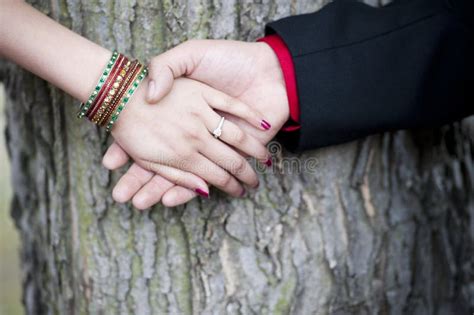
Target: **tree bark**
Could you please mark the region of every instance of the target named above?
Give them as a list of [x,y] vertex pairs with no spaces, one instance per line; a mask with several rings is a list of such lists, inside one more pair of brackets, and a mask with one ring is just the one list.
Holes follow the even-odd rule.
[[[211,200],[196,199],[185,206],[173,209],[157,206],[150,211],[140,212],[127,205],[115,204],[111,198],[111,190],[119,174],[107,172],[101,165],[101,157],[111,139],[90,124],[76,119],[77,102],[50,85],[13,65],[3,63],[1,72],[7,93],[7,140],[12,163],[14,194],[12,213],[22,238],[23,301],[27,314],[396,314],[471,314],[474,309],[474,172],[473,163],[474,119],[437,129],[413,132],[403,131],[378,135],[343,145],[295,155],[274,148],[278,158],[275,168],[262,174],[260,188],[245,199],[231,199],[214,192]],[[33,5],[75,31],[108,48],[145,60],[189,38],[225,38],[251,41],[262,35],[265,23],[288,15],[316,11],[326,1],[238,0],[213,1],[195,0],[130,1],[96,0],[37,0]],[[305,167],[300,173],[291,166],[296,160]]]

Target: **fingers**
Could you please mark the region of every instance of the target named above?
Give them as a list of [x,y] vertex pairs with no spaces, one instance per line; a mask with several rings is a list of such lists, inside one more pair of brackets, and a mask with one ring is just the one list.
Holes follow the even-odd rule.
[[[156,103],[169,93],[173,85],[175,77],[170,67],[166,65],[156,62],[150,65],[150,75],[148,85],[147,95],[146,98],[147,102],[152,104]],[[153,70],[153,75],[151,72]]]
[[[191,173],[172,167],[155,163],[149,163],[146,168],[155,173],[165,178],[174,184],[186,188],[190,189],[205,198],[209,198],[209,189],[207,184],[204,180],[199,177],[200,175],[193,172]],[[199,175],[197,176],[193,174]]]
[[123,166],[128,162],[129,158],[129,157],[125,151],[115,142],[113,142],[104,155],[102,162],[105,168],[109,169],[110,170],[114,170]]
[[[143,210],[151,207],[156,204],[171,190],[170,194],[166,198],[165,206],[176,206],[187,202],[199,194],[183,187],[176,186],[171,182],[161,176],[149,171],[134,163],[120,179],[114,188],[113,193],[113,197],[115,201],[122,203],[132,200],[133,206],[138,209]],[[170,172],[164,167],[163,173],[170,176]],[[210,196],[206,192],[205,197]]]
[[265,131],[270,129],[271,125],[268,121],[263,118],[263,114],[254,108],[239,100],[217,90],[213,89],[210,89],[203,93],[203,96],[207,103],[213,108],[233,115],[242,119],[246,121],[253,126],[257,128]]
[[145,169],[134,163],[127,171],[119,180],[112,191],[112,195],[114,200],[120,203],[124,203],[129,201],[135,194],[143,186],[153,177],[153,173]]
[[[246,133],[238,126],[229,120],[225,120],[222,126],[222,134],[218,139],[228,144],[250,156],[255,158],[268,166],[269,166],[270,156],[271,156],[266,147],[259,141]],[[211,133],[218,125],[221,118],[218,114],[210,110],[208,114],[203,116],[205,120],[205,124]]]
[[190,75],[195,68],[196,64],[199,64],[199,61],[202,57],[204,51],[200,48],[199,41],[188,41],[173,48],[153,58],[149,65],[149,77],[150,79],[146,98],[149,103],[155,103],[169,93],[173,84],[174,79],[184,75]]
[[187,170],[192,173],[206,180],[208,184],[214,186],[223,191],[235,197],[241,196],[245,190],[233,176],[213,162],[206,157],[200,154],[196,154],[191,163],[187,166]]
[[175,186],[171,188],[162,196],[162,203],[167,207],[174,207],[188,202],[192,199],[198,195],[194,192],[190,190],[180,186]]
[[[247,160],[228,146],[217,139],[211,138],[208,144],[200,149],[201,153],[213,162],[229,172],[242,182],[252,187],[256,187],[258,184],[258,178],[255,172]],[[242,194],[241,190],[240,194]]]
[[161,176],[155,175],[133,196],[132,202],[134,207],[138,209],[143,210],[151,207],[160,202],[163,195],[170,189],[176,186],[172,183]]

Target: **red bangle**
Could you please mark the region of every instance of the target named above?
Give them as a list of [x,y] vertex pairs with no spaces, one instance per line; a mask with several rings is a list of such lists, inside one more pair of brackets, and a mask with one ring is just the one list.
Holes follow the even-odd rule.
[[81,104],[77,115],[79,119],[85,116],[91,121],[97,125],[102,127],[107,126],[106,131],[109,132],[130,99],[148,73],[148,69],[141,64],[136,59],[132,62],[124,56],[114,51],[100,77],[97,84],[87,100]]
[[141,66],[137,59],[130,65],[129,71],[127,73],[126,77],[124,77],[120,89],[118,89],[113,101],[109,105],[102,117],[97,124],[103,128],[108,122],[110,117],[122,99],[128,88],[133,80],[135,76],[141,68]]
[[95,101],[92,105],[90,110],[86,115],[88,119],[92,121],[93,118],[101,105],[106,98],[112,86],[124,65],[129,60],[124,56],[120,54],[120,59],[117,61],[116,66],[111,73],[107,79],[103,87],[100,92],[100,97],[98,96]]
[[97,106],[97,110],[92,117],[92,121],[97,124],[98,124],[105,112],[112,102],[114,102],[117,97],[117,93],[120,88],[123,84],[123,82],[121,78],[126,76],[130,69],[133,63],[128,60],[122,67],[116,76],[116,77],[111,83],[109,90],[107,91],[103,102]]
[[94,117],[95,113],[103,102],[124,63],[126,63],[128,60],[124,55],[120,54],[116,63],[115,64],[102,88],[99,92],[95,100],[86,113],[86,117],[90,120]]

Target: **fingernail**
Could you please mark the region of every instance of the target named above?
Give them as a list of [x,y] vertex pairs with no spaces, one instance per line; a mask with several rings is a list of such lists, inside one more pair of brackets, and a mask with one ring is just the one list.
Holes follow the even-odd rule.
[[153,97],[155,93],[155,89],[156,85],[154,80],[150,80],[148,86],[148,97],[149,99],[153,98]]
[[240,195],[240,197],[242,197],[246,194],[246,190],[244,189],[243,189]]
[[266,121],[267,120],[262,119],[261,121],[261,125],[263,129],[268,130],[271,128],[271,124]]
[[268,159],[265,163],[265,165],[267,165],[269,167],[273,166],[272,165],[272,161],[271,157],[269,158]]
[[208,199],[209,197],[209,193],[199,188],[198,188],[194,190],[196,191],[195,192],[197,193],[201,196]]

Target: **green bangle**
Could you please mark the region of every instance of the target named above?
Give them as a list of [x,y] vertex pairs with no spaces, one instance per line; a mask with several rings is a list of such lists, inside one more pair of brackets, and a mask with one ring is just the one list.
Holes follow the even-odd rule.
[[106,81],[119,55],[119,53],[115,51],[114,51],[112,55],[97,84],[91,95],[90,95],[88,99],[85,103],[81,103],[80,108],[77,115],[78,118],[83,118],[86,114],[90,107],[93,103],[103,85]]
[[110,132],[112,128],[114,123],[117,121],[119,116],[121,112],[125,107],[132,96],[137,89],[139,85],[147,75],[148,74],[148,70],[145,66],[143,68],[139,75],[138,75],[126,94],[122,99],[120,104],[117,108],[106,128],[106,132]]

